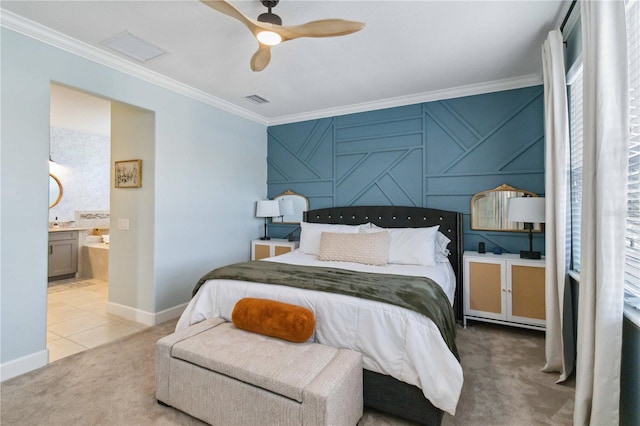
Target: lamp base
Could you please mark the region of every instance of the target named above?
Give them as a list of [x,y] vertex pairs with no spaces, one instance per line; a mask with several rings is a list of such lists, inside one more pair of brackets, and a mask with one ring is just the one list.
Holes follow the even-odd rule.
[[271,238],[267,236],[263,236],[265,237],[260,237],[260,240],[270,240]]
[[541,252],[537,251],[520,251],[520,258],[527,259],[541,259]]

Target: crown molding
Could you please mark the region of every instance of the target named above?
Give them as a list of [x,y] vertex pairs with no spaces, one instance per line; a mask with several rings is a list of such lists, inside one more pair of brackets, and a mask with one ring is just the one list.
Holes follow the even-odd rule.
[[207,93],[121,58],[115,55],[51,29],[0,7],[0,26],[66,51],[81,57],[206,104],[266,126],[283,124],[363,112],[453,98],[527,87],[542,84],[542,75],[534,74],[513,78],[451,88],[379,100],[340,107],[270,118],[255,113],[223,100]]
[[270,122],[263,116],[239,107],[205,92],[123,59],[115,55],[73,38],[18,15],[0,7],[0,26],[63,50],[155,85],[233,114],[267,126]]
[[357,104],[338,108],[333,108],[280,117],[269,120],[269,125],[277,125],[350,114],[409,105],[488,93],[534,86],[542,84],[542,76],[538,74],[530,74],[525,76],[451,88],[427,92]]

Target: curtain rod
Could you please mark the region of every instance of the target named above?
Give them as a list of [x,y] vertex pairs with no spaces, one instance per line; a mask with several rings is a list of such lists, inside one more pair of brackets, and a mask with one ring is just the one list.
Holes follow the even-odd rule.
[[560,27],[560,31],[562,32],[577,2],[577,0],[573,0],[568,10],[567,14],[566,14],[562,23]]

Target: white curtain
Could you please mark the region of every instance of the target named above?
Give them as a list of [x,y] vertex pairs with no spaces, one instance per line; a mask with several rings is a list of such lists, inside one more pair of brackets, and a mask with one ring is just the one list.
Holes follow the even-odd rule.
[[550,32],[542,47],[545,118],[545,180],[546,216],[545,231],[546,279],[546,334],[545,347],[546,363],[542,371],[560,373],[559,382],[564,381],[573,370],[574,353],[575,349],[573,331],[573,314],[568,276],[567,238],[567,207],[569,203],[568,195],[569,155],[569,127],[562,33],[558,29]]
[[576,390],[574,416],[574,425],[619,425],[620,368],[623,312],[624,261],[624,240],[626,213],[626,185],[628,165],[629,117],[625,8],[622,0],[610,1],[581,1],[581,11],[583,46],[584,141],[581,264],[579,295],[578,330],[576,369]]

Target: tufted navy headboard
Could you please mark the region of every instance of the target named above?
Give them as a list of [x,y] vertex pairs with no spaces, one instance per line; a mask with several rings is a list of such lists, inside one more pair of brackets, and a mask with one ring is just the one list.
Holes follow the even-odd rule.
[[386,228],[409,228],[428,227],[440,225],[440,231],[448,237],[451,241],[448,246],[450,252],[449,259],[456,276],[456,286],[454,306],[454,311],[458,320],[462,319],[463,310],[462,298],[463,246],[462,214],[457,212],[417,207],[389,206],[345,206],[310,210],[304,213],[304,221],[314,223],[340,224],[355,225],[370,222],[378,226]]

